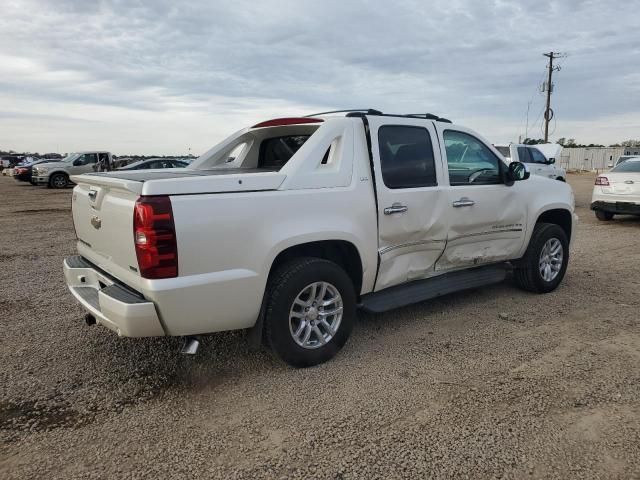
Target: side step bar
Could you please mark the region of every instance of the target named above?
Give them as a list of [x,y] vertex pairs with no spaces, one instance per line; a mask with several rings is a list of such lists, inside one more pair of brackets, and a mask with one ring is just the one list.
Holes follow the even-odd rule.
[[448,273],[434,277],[388,288],[379,292],[370,293],[363,296],[359,307],[370,313],[379,313],[460,291],[484,286],[501,282],[506,278],[507,265],[493,265],[461,271]]

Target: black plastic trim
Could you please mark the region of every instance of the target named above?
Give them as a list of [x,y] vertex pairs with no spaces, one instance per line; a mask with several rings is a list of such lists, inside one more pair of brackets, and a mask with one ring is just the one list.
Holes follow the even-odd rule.
[[362,296],[360,308],[369,313],[379,313],[456,292],[485,286],[490,284],[502,282],[505,278],[507,269],[506,265],[493,265],[455,272],[447,273],[434,277],[388,288],[381,291],[367,294]]

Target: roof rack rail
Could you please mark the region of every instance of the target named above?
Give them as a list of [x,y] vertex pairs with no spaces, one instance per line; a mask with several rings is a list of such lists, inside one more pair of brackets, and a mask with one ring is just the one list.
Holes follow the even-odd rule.
[[317,113],[305,116],[308,117],[312,117],[322,115],[337,113],[346,113],[348,117],[361,117],[365,115],[369,115],[393,117],[414,118],[418,118],[437,121],[447,123],[452,123],[451,120],[429,113],[409,114],[386,114],[378,110],[369,108],[370,109],[355,109],[337,110]]
[[340,110],[328,111],[316,113],[309,115],[304,116],[307,117],[311,117],[315,116],[322,115],[337,113],[343,113],[362,112],[373,115],[376,114],[380,115],[383,113],[373,109],[368,109],[364,108],[366,109],[350,109]]

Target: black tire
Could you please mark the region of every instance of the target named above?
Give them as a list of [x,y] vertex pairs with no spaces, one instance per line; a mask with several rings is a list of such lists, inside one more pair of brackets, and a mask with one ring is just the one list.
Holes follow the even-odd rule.
[[[319,258],[305,257],[293,260],[283,265],[272,275],[268,286],[264,324],[264,337],[267,344],[280,358],[293,367],[302,368],[317,365],[329,360],[339,352],[348,339],[352,330],[356,314],[356,297],[352,281],[345,271],[333,262]],[[290,327],[290,312],[295,300],[302,291],[315,282],[327,282],[337,290],[342,300],[342,318],[334,335],[323,345],[312,349],[303,347],[294,340]]]
[[614,215],[613,213],[601,210],[597,210],[596,209],[595,214],[598,220],[605,221],[609,221],[613,219]]
[[55,188],[59,189],[66,188],[69,184],[69,179],[67,175],[63,173],[54,173],[50,178],[48,184],[49,188]]
[[[568,265],[569,255],[569,243],[566,235],[563,229],[559,226],[555,224],[543,223],[537,223],[535,227],[524,256],[514,267],[514,280],[519,287],[524,290],[536,293],[547,293],[556,289],[564,277]],[[550,281],[545,280],[541,274],[539,264],[542,250],[546,242],[554,238],[560,241],[562,248],[563,257],[560,269],[555,277]]]

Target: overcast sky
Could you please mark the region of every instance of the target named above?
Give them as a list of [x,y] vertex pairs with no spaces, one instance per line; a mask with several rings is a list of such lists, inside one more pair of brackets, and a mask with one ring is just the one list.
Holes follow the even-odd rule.
[[516,141],[525,131],[527,106],[530,101],[529,137],[541,137],[543,98],[537,89],[545,73],[545,51],[568,52],[555,79],[553,105],[556,115],[551,138],[574,137],[579,142],[608,144],[640,136],[640,29],[638,25],[638,1],[458,0],[434,1],[218,1],[72,0],[40,1],[0,0],[0,149],[64,152],[92,148],[108,149],[117,154],[172,154],[201,153],[230,133],[259,120],[329,109],[370,107],[393,113],[432,112],[479,131],[493,142]]

